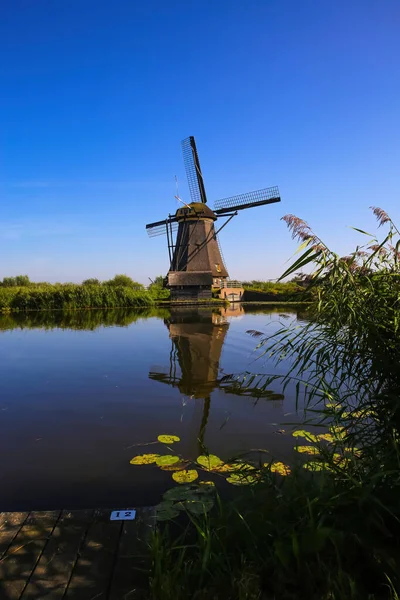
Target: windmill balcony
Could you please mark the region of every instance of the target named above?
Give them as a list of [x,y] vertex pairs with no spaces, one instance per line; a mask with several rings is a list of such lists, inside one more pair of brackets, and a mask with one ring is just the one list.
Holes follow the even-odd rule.
[[236,280],[220,280],[220,285],[217,287],[220,287],[219,298],[228,300],[231,302],[239,302],[243,299],[244,289],[241,282]]

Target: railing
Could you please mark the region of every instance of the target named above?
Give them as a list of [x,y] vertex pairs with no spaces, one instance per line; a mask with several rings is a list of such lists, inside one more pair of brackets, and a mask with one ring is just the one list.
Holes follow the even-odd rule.
[[235,280],[224,280],[222,283],[221,288],[242,288],[242,282]]

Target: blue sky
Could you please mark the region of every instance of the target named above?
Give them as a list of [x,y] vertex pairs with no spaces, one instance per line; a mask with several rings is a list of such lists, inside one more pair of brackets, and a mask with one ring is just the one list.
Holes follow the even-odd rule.
[[9,0],[2,4],[0,23],[0,257],[0,277],[26,272],[33,280],[78,281],[91,276],[106,279],[121,271],[142,282],[168,269],[166,245],[162,238],[148,239],[144,224],[165,217],[176,210],[174,175],[178,176],[182,198],[189,198],[179,142],[190,134],[196,137],[208,198],[212,200],[278,184],[283,199],[280,204],[244,211],[221,233],[224,255],[232,278],[272,278],[281,275],[296,247],[280,217],[290,212],[307,220],[321,237],[343,255],[362,239],[349,225],[375,230],[375,223],[368,206],[381,205],[400,224],[400,34],[400,5],[398,0],[204,0],[166,1],[104,0]]

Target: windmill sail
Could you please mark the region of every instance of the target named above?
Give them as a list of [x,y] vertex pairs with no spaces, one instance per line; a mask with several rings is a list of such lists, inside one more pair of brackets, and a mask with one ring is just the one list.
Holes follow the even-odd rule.
[[207,201],[205,189],[197,151],[194,137],[190,136],[182,141],[182,149],[186,173],[188,181],[189,189],[192,202],[199,203],[207,203]]
[[167,228],[169,227],[171,232],[176,232],[178,228],[177,218],[173,216],[161,221],[154,222],[146,225],[146,229],[149,237],[155,237],[161,235],[167,234],[168,230]]
[[280,202],[280,196],[278,186],[267,188],[219,200],[215,202],[215,206],[214,213],[217,215],[221,215],[235,211],[273,203]]

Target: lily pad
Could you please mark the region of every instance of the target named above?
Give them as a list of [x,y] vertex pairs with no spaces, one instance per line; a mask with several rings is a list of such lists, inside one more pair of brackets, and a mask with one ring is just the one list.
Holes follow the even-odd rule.
[[174,502],[182,501],[190,499],[191,500],[198,499],[196,495],[196,487],[183,485],[178,487],[174,487],[168,490],[164,493],[163,497],[165,501]]
[[334,438],[338,440],[344,440],[347,434],[345,428],[341,426],[332,426],[330,429],[331,433],[333,434]]
[[202,455],[197,458],[197,462],[205,469],[210,471],[214,470],[219,469],[224,465],[223,461],[218,457],[215,455],[210,454],[212,455]]
[[342,404],[338,403],[327,403],[325,404],[326,408],[335,409],[340,409],[342,406]]
[[177,483],[182,484],[191,483],[189,482],[195,481],[198,477],[198,473],[197,471],[193,469],[194,470],[183,470],[172,473],[172,477]]
[[161,466],[161,469],[165,471],[177,471],[186,469],[190,463],[189,461],[185,461],[179,460],[180,461],[169,465],[165,465]]
[[181,441],[179,440],[181,439],[177,436],[173,435],[168,435],[164,434],[157,437],[158,441],[165,444],[170,444]]
[[360,457],[362,453],[361,454],[361,450],[355,447],[353,448],[349,447],[345,447],[344,450],[344,452],[351,454],[356,457]]
[[165,467],[173,465],[180,462],[180,457],[178,456],[165,455],[163,456],[159,456],[156,460],[156,464],[160,467]]
[[321,462],[315,461],[306,462],[303,466],[304,469],[312,471],[322,471],[326,470],[330,471],[331,469],[328,463]]
[[155,463],[156,461],[160,456],[159,454],[145,454],[143,455],[139,455],[134,457],[130,460],[130,464],[137,465],[146,465]]
[[213,508],[214,504],[213,500],[209,499],[205,500],[188,500],[181,503],[183,508],[194,514],[203,514],[209,512]]
[[200,480],[198,489],[196,491],[197,494],[210,494],[215,493],[216,489],[215,483],[211,481],[201,481]]
[[254,466],[248,463],[240,462],[237,462],[225,465],[227,470],[235,472],[242,472],[242,473],[255,470]]
[[332,443],[334,440],[334,438],[332,434],[330,433],[326,433],[324,434],[318,434],[317,437],[316,435],[317,441],[322,440]]
[[289,466],[281,462],[278,461],[271,464],[270,467],[271,472],[281,474],[279,475],[286,476],[291,474],[291,470]]
[[320,453],[318,448],[314,446],[305,445],[303,446],[298,446],[295,448],[298,452],[307,454],[312,455],[316,455]]
[[233,485],[248,485],[256,483],[257,480],[255,476],[237,473],[233,473],[228,477],[227,477],[226,481]]
[[179,515],[179,511],[173,503],[169,502],[162,502],[155,507],[156,511],[156,519],[159,521],[164,521],[173,519]]
[[292,434],[295,437],[303,437],[307,439],[309,441],[317,441],[317,436],[305,430],[299,430],[292,432]]
[[351,463],[351,459],[348,457],[346,457],[338,453],[334,453],[333,456],[333,461],[340,467],[344,468],[350,464]]

